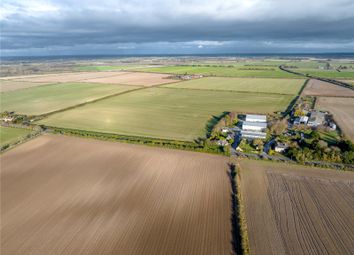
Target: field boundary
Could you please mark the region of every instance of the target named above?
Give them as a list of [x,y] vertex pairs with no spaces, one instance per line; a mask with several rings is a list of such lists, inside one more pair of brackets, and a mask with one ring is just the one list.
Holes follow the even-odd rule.
[[[11,143],[7,143],[3,145],[1,145],[0,151],[0,155],[1,154],[12,149],[18,145],[22,144],[39,136],[43,134],[43,132],[42,130],[36,131],[29,129],[31,128],[25,128],[30,130],[32,131],[28,134],[24,136],[17,138],[19,139]],[[19,128],[21,127],[3,126],[6,127]]]
[[218,89],[207,89],[189,88],[184,88],[168,87],[167,88],[168,84],[165,84],[165,86],[161,86],[160,88],[174,89],[184,90],[188,90],[205,91],[222,92],[240,93],[251,94],[258,94],[275,95],[292,96],[294,96],[294,94],[275,93],[269,92],[245,91],[230,90]]
[[[78,107],[85,106],[83,105],[94,103],[103,100],[123,94],[147,88],[148,87],[141,86],[137,86],[133,85],[136,87],[139,87],[134,89],[120,92],[112,94],[102,97],[89,101],[85,102],[75,105],[64,108],[50,112],[38,115],[35,116],[37,116],[36,121],[40,119],[44,118],[57,113],[69,110],[74,109]],[[133,87],[132,84],[131,86]],[[123,85],[122,83],[121,85]]]
[[229,152],[222,150],[220,146],[206,146],[202,143],[195,142],[174,140],[162,139],[148,137],[132,136],[109,133],[82,130],[78,129],[73,129],[56,127],[52,126],[40,125],[40,127],[50,133],[58,134],[88,138],[91,138],[100,140],[118,142],[145,145],[155,147],[162,147],[171,149],[175,149],[191,151],[207,153],[216,154],[226,156],[230,156]]

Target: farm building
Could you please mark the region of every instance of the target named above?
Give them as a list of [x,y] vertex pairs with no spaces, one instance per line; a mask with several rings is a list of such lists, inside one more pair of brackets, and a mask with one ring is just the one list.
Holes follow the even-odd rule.
[[280,153],[285,151],[289,146],[287,144],[283,143],[277,143],[276,147],[275,145],[275,150],[276,152],[280,152]]
[[249,131],[242,130],[241,132],[241,136],[244,138],[259,139],[264,139],[266,138],[266,134],[265,132]]
[[265,122],[263,123],[267,122],[267,118],[266,115],[261,115],[247,114],[246,117],[245,121],[248,122]]
[[242,125],[242,129],[245,131],[262,131],[266,129],[267,127],[267,123],[261,122],[256,122],[244,121]]
[[305,124],[305,126],[308,122],[309,118],[308,116],[302,116],[300,117],[295,119],[294,124],[295,125]]
[[313,113],[312,111],[307,125],[312,127],[316,127],[323,124],[325,120],[325,113],[323,112],[317,111],[313,111]]

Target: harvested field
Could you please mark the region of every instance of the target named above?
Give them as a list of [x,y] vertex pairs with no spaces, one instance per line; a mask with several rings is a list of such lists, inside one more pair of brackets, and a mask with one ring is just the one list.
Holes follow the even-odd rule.
[[214,116],[219,116],[225,111],[229,111],[263,113],[271,113],[275,111],[281,111],[285,110],[293,97],[290,95],[241,93],[234,92],[199,90],[164,88],[146,88],[146,89],[135,91],[107,99],[88,105],[52,115],[38,123],[53,126],[110,133],[139,136],[180,140],[193,140],[199,137],[205,137],[207,132],[206,127],[209,120]]
[[316,108],[322,110],[328,111],[332,114],[334,119],[337,123],[345,135],[352,140],[354,140],[354,98],[346,98],[324,97],[318,97],[316,104]]
[[227,158],[214,155],[108,142],[63,136],[44,135],[19,146],[1,156],[1,250],[1,255],[24,254],[84,254],[88,255],[105,254],[155,255],[162,254],[231,254],[231,207],[230,196],[231,190],[227,174]]
[[0,92],[5,92],[23,89],[40,86],[44,85],[48,85],[47,83],[29,82],[25,81],[9,80],[0,80]]
[[99,78],[115,76],[118,76],[126,74],[125,72],[77,72],[75,73],[51,74],[47,75],[39,75],[24,77],[23,78],[19,77],[16,78],[17,81],[42,82],[43,83],[58,83],[75,82],[84,81],[88,79]]
[[107,96],[130,90],[138,87],[134,86],[93,84],[91,83],[61,83],[59,84],[35,87],[24,90],[13,91],[1,94],[1,107],[3,111],[14,111],[21,114],[34,115],[38,115],[47,113],[90,101]]
[[241,170],[241,192],[244,205],[249,236],[251,254],[346,254],[351,255],[354,249],[354,207],[354,173],[325,169],[312,168],[301,166],[270,162],[249,160],[240,160]]
[[177,80],[170,79],[166,79],[171,75],[152,73],[147,73],[133,72],[129,73],[127,72],[123,75],[113,76],[109,77],[99,78],[87,79],[86,82],[103,83],[115,84],[134,85],[151,86],[156,85],[177,82]]
[[311,79],[307,84],[304,90],[303,89],[302,95],[307,96],[325,96],[344,97],[354,97],[354,90],[348,89],[340,86],[325,82],[313,79]]
[[234,91],[243,92],[266,93],[274,93],[295,95],[299,92],[305,80],[299,79],[288,79],[256,78],[237,78],[215,77],[208,77],[174,84],[165,85],[164,87],[193,89],[216,90]]

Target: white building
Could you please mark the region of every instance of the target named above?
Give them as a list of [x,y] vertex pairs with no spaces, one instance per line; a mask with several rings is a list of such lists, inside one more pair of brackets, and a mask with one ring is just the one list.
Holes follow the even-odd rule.
[[266,115],[261,115],[247,114],[246,117],[245,121],[248,122],[262,122],[266,123],[267,122],[267,118]]
[[266,134],[265,132],[249,131],[242,130],[241,132],[241,136],[244,138],[260,139],[264,139],[266,138]]
[[259,132],[264,131],[267,127],[267,123],[261,122],[254,122],[244,121],[242,125],[242,130],[247,131],[257,131]]

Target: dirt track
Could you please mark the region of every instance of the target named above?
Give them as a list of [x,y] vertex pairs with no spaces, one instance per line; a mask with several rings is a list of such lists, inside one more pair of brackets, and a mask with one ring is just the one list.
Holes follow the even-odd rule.
[[349,139],[354,140],[354,98],[345,98],[323,97],[319,97],[316,102],[316,108],[322,110],[328,111],[332,114],[334,119],[340,127],[344,133]]
[[241,192],[245,206],[246,218],[249,236],[251,254],[351,254],[354,250],[354,173],[312,168],[260,161],[244,160],[241,163]]
[[336,85],[330,83],[317,80],[313,79],[311,79],[307,84],[305,88],[302,93],[303,96],[309,95],[310,96],[326,96],[345,97],[354,97],[354,90],[349,89]]
[[227,158],[213,155],[164,149],[70,137],[44,135],[1,155],[1,255],[18,254],[96,254],[231,254],[230,187],[227,175]]

